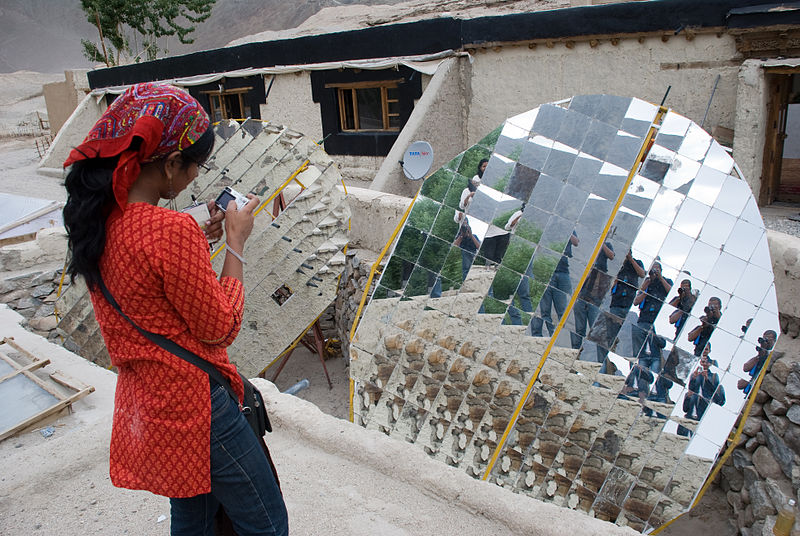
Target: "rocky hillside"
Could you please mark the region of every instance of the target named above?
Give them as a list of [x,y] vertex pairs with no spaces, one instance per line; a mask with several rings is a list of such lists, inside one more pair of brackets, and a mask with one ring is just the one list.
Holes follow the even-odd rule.
[[[13,72],[21,70],[55,73],[71,68],[92,68],[91,63],[82,56],[80,38],[97,40],[97,29],[87,22],[78,0],[3,0],[0,4],[0,72]],[[280,0],[217,0],[211,16],[195,33],[195,43],[183,46],[174,38],[162,44],[172,55],[220,47],[238,38],[269,30],[276,31],[295,27],[324,7],[354,4],[395,4],[400,0],[301,0],[288,3]]]

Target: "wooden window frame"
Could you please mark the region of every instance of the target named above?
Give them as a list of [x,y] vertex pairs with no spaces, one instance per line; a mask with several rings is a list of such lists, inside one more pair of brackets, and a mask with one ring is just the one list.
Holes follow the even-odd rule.
[[239,106],[240,111],[245,109],[245,97],[247,93],[251,91],[254,87],[242,87],[240,88],[234,88],[226,90],[208,91],[203,91],[200,93],[207,95],[209,99],[210,114],[209,114],[212,119],[216,117],[216,110],[217,108],[214,101],[214,96],[219,99],[221,115],[221,119],[246,119],[244,118],[239,118],[229,117],[226,109],[224,97],[238,94]]
[[[389,98],[387,89],[397,89],[404,79],[378,81],[364,81],[360,82],[325,84],[325,89],[335,89],[337,94],[340,132],[400,132],[400,127],[391,127],[391,118],[400,116],[399,112],[389,113],[389,103],[400,103],[400,98]],[[359,123],[357,89],[374,89],[380,89],[381,101],[381,114],[383,129],[361,129]],[[354,128],[347,128],[346,99],[351,99],[352,109],[352,123]]]

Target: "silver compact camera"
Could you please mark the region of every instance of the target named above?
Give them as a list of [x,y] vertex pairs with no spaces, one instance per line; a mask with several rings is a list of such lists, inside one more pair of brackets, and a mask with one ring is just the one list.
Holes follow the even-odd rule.
[[230,187],[225,187],[224,189],[216,199],[215,204],[224,212],[225,212],[230,201],[235,201],[237,205],[237,210],[241,210],[249,201],[248,198]]

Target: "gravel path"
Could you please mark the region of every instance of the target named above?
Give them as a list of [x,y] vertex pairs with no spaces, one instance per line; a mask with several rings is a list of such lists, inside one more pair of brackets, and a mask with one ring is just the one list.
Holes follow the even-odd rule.
[[[769,208],[762,209],[762,215],[764,219],[765,227],[768,229],[785,233],[796,237],[800,237],[800,221],[790,220],[787,215],[779,214],[771,214]],[[800,218],[800,207],[795,207],[793,211],[788,213],[794,215]],[[788,211],[781,210],[781,212],[788,212]]]

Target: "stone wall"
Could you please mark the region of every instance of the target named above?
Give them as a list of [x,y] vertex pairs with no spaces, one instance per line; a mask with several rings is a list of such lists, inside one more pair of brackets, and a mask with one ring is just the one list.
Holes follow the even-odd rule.
[[[366,287],[367,281],[371,267],[377,257],[376,253],[368,250],[350,249],[346,254],[347,259],[344,272],[340,280],[336,300],[332,305],[336,330],[335,336],[341,343],[342,355],[349,359],[349,340],[350,332],[357,309]],[[370,294],[374,289],[380,274],[376,274],[370,289]]]
[[[40,268],[19,273],[5,273],[0,282],[0,302],[19,313],[25,318],[24,327],[37,334],[50,340],[55,339],[57,335],[56,330],[57,321],[54,310],[58,287],[61,279],[62,270],[60,267],[55,269],[44,269]],[[5,335],[0,334],[0,339]]]
[[[721,471],[720,484],[734,510],[736,526],[743,536],[770,534],[778,509],[791,498],[800,499],[800,467],[798,457],[800,453],[800,357],[797,351],[797,340],[784,334],[773,354],[773,361],[756,396],[751,412],[746,422],[737,448]],[[791,535],[800,536],[800,528],[796,527]]]
[[[61,281],[63,265],[67,249],[66,234],[64,227],[44,229],[38,232],[35,240],[6,246],[0,248],[0,302],[19,313],[26,319],[25,326],[30,330],[51,340],[57,336],[55,331],[57,320],[54,311],[58,288]],[[64,287],[68,286],[69,279],[65,278]]]

